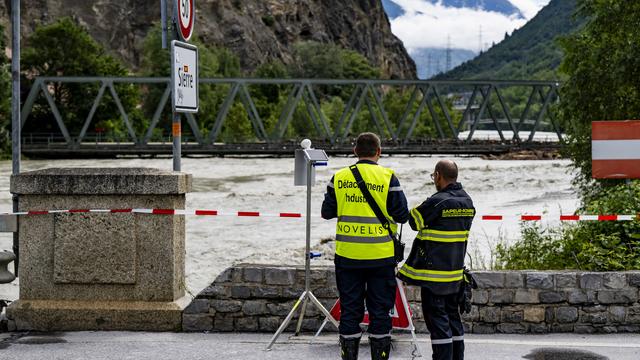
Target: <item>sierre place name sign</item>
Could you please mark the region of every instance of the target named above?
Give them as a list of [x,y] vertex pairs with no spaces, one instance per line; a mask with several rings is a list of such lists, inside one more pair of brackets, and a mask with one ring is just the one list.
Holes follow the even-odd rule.
[[171,64],[172,100],[173,108],[174,112],[191,113],[197,113],[199,104],[198,75],[198,50],[195,46],[182,42],[174,40],[171,44]]

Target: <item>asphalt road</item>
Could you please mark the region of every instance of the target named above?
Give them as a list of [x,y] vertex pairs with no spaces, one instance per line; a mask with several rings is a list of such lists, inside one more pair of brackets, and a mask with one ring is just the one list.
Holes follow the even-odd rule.
[[[312,336],[289,337],[287,333],[281,337],[271,351],[264,351],[271,337],[271,334],[169,333],[127,332],[71,332],[67,333],[26,333],[0,334],[0,359],[25,360],[63,359],[68,360],[77,359],[116,360],[135,359],[173,360],[184,359],[194,360],[201,359],[231,360],[238,359],[294,359],[299,360],[338,359],[337,335],[322,335],[311,344]],[[535,360],[599,360],[603,359],[620,360],[640,360],[640,334],[590,335],[560,334],[544,335],[466,335],[466,360],[528,359]],[[392,359],[412,359],[412,346],[408,335],[394,337],[395,349],[392,353]],[[417,341],[425,360],[431,358],[430,345],[427,338],[422,334]],[[368,345],[363,340],[360,359],[369,359]]]

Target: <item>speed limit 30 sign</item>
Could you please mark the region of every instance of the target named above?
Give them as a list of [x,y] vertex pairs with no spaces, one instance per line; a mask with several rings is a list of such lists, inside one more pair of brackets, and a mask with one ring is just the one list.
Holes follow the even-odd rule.
[[194,27],[195,11],[195,7],[194,0],[175,0],[176,4],[176,21],[179,35],[182,41],[189,41],[193,33]]

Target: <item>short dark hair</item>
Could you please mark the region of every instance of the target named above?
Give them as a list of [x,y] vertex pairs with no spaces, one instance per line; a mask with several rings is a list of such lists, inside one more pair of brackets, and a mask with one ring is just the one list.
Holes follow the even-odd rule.
[[439,173],[446,181],[456,181],[458,176],[458,168],[454,161],[448,160],[441,160],[436,164],[435,171]]
[[371,157],[375,156],[377,152],[381,147],[381,142],[379,137],[374,133],[366,132],[359,135],[356,141],[355,152],[358,157]]

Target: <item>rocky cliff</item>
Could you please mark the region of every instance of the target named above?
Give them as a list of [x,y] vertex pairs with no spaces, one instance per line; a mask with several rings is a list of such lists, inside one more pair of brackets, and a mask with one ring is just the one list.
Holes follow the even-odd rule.
[[[208,43],[229,48],[240,57],[243,68],[248,71],[269,59],[275,58],[287,63],[291,62],[292,45],[298,41],[311,40],[336,43],[346,48],[354,50],[366,56],[372,64],[381,68],[385,77],[394,78],[416,78],[415,65],[400,41],[391,32],[389,21],[379,0],[196,0],[196,35]],[[136,69],[140,62],[143,41],[151,26],[160,19],[160,0],[117,1],[109,0],[22,0],[22,29],[24,42],[28,42],[28,36],[39,24],[52,22],[61,17],[71,16],[88,29],[92,36]],[[0,5],[1,20],[8,32],[11,0],[4,0]]]

